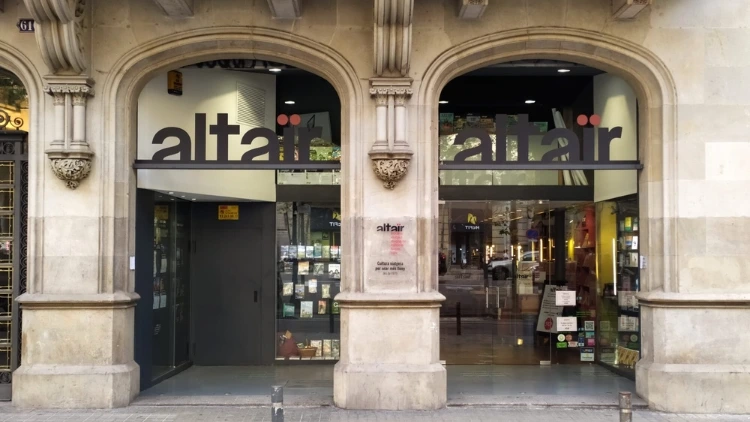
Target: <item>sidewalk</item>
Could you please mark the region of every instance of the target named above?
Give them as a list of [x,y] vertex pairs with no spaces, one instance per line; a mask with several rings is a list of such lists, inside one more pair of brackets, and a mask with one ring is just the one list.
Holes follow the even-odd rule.
[[[285,422],[321,422],[325,421],[340,422],[400,421],[417,422],[495,422],[499,421],[516,422],[559,422],[564,421],[587,422],[619,422],[618,410],[573,409],[556,407],[538,408],[523,407],[509,408],[467,407],[453,407],[437,411],[426,412],[410,411],[397,412],[375,411],[349,411],[326,407],[285,409]],[[0,407],[0,422],[49,422],[53,421],[72,422],[207,422],[254,422],[271,421],[271,411],[269,407],[238,407],[232,406],[132,407],[121,409],[102,411],[22,411],[8,405]],[[644,410],[634,410],[633,422],[735,421],[750,421],[750,416],[708,415],[682,415],[666,414]]]

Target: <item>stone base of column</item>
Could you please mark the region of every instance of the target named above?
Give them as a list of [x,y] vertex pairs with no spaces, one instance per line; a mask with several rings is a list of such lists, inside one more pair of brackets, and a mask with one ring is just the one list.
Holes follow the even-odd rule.
[[750,389],[750,365],[715,365],[693,364],[661,364],[650,362],[638,363],[636,370],[636,387],[638,395],[647,399],[650,408],[661,411],[679,413],[738,414],[750,414],[750,401],[747,396]]
[[114,294],[70,295],[25,294],[18,299],[23,309],[21,365],[13,374],[12,387],[12,401],[15,406],[23,408],[111,408],[128,406],[140,391],[140,370],[134,359],[134,306],[138,295],[125,293]]
[[713,294],[646,292],[638,295],[641,311],[642,356],[636,367],[636,389],[638,394],[648,402],[650,408],[661,411],[678,413],[739,414],[750,414],[750,401],[747,393],[750,389],[750,360],[746,351],[750,348],[750,339],[739,327],[750,325],[750,294]]
[[334,404],[339,408],[369,410],[431,410],[445,407],[447,398],[447,387],[446,372],[439,359],[439,306],[444,297],[436,292],[414,294],[342,293],[335,298],[341,304],[341,358],[334,369]]
[[337,365],[334,371],[334,402],[337,407],[349,409],[378,410],[430,410],[443,408],[446,404],[447,389],[446,370],[440,363],[425,365],[374,364],[365,364],[353,365],[349,364]]
[[122,365],[100,366],[42,365],[21,366],[13,375],[13,396],[12,401],[15,406],[23,408],[83,408],[90,409],[126,407],[137,395],[140,385],[140,370],[135,362]]

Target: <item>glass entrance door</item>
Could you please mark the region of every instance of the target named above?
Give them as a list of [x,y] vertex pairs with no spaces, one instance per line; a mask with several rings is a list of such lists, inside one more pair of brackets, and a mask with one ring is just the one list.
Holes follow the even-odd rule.
[[544,364],[551,360],[554,326],[550,327],[546,320],[554,311],[554,292],[548,286],[552,284],[552,219],[548,201],[449,201],[440,205],[439,230],[439,289],[446,299],[441,309],[441,358],[448,364]]

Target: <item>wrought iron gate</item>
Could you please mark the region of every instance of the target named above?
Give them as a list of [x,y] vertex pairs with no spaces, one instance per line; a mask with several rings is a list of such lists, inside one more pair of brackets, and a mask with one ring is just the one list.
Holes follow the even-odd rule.
[[21,353],[21,311],[15,299],[26,291],[27,279],[27,220],[28,198],[28,166],[27,133],[19,130],[5,130],[9,127],[20,127],[23,122],[11,121],[6,113],[0,113],[0,400],[11,400],[12,373],[20,365]]

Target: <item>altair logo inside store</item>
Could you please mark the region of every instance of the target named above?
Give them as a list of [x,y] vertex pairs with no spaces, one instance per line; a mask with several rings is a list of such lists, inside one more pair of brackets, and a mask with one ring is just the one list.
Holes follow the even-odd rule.
[[378,232],[401,232],[404,230],[405,226],[398,224],[392,225],[388,223],[376,227]]

